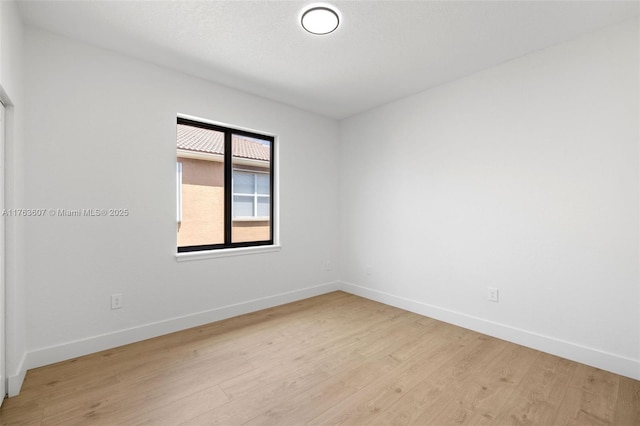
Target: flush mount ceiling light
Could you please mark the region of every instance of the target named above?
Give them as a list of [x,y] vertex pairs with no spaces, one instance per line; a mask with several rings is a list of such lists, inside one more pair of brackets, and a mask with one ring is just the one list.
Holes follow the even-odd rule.
[[303,12],[301,19],[301,24],[304,29],[309,32],[316,35],[323,35],[328,34],[336,30],[340,22],[338,12],[327,6],[312,6]]

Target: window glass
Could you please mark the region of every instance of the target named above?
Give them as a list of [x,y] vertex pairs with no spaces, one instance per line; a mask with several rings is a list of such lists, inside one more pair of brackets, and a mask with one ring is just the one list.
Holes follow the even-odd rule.
[[258,174],[257,177],[257,193],[260,194],[264,194],[269,195],[270,193],[270,184],[269,175],[267,174]]
[[271,214],[272,210],[271,182],[273,178],[271,156],[273,141],[267,139],[234,134],[232,138],[233,148],[233,166],[234,194],[232,240],[235,243],[268,239],[272,232]]
[[269,217],[270,210],[270,199],[265,197],[258,197],[257,215],[260,217]]
[[234,218],[239,218],[244,217],[249,218],[254,216],[254,197],[250,196],[244,196],[234,195],[234,204],[233,208]]
[[177,135],[178,161],[181,165],[180,172],[181,179],[179,197],[180,205],[178,209],[181,214],[177,234],[178,246],[188,246],[215,245],[224,243],[224,187],[225,182],[224,169],[224,133],[209,129],[178,124]]
[[234,171],[233,176],[233,188],[234,193],[245,194],[253,194],[254,192],[255,183],[254,174],[244,172]]

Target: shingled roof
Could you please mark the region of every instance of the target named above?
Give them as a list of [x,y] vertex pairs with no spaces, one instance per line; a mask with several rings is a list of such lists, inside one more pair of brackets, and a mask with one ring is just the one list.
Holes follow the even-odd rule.
[[[224,151],[224,134],[221,132],[181,124],[177,124],[177,148],[190,151],[223,155]],[[236,135],[232,135],[233,156],[243,158],[267,161],[270,161],[270,148],[264,144]]]

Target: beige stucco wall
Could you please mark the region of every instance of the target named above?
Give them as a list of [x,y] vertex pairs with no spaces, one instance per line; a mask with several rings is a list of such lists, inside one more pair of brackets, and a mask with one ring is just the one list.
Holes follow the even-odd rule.
[[222,219],[224,214],[224,173],[222,163],[218,162],[180,158],[179,160],[182,164],[182,221],[178,229],[177,238],[178,246],[186,246],[224,243],[224,223]]
[[270,236],[270,226],[269,221],[234,221],[232,228],[232,242],[238,242],[257,241],[268,240]]

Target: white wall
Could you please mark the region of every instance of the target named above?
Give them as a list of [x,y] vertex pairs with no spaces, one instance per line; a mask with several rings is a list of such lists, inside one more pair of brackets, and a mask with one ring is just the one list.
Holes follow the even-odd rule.
[[[345,120],[341,127],[341,216],[342,277],[346,290],[640,379],[639,206],[639,48],[637,19],[558,45]],[[500,303],[487,302],[488,286],[500,288]]]
[[[338,122],[286,106],[35,29],[26,28],[26,98],[28,103],[25,156],[25,205],[36,209],[128,208],[132,214],[125,218],[40,217],[27,220],[24,244],[29,257],[25,275],[28,291],[28,368],[85,353],[336,289],[337,268],[325,271],[325,261],[338,262],[333,250],[337,237],[337,160]],[[175,124],[177,112],[276,134],[279,146],[281,252],[176,263],[175,198]],[[110,294],[124,294],[124,309],[110,310]]]
[[[3,168],[5,175],[5,208],[22,208],[22,176],[23,124],[24,110],[22,54],[23,48],[23,37],[22,24],[14,1],[1,1],[0,6],[0,86],[2,90],[0,96],[7,105],[6,114],[5,164]],[[25,369],[26,339],[25,291],[23,271],[24,254],[23,243],[23,222],[18,218],[8,216],[5,220],[5,290],[6,320],[5,324],[6,350],[6,371],[8,378],[8,391],[11,396],[17,393],[24,378]]]

